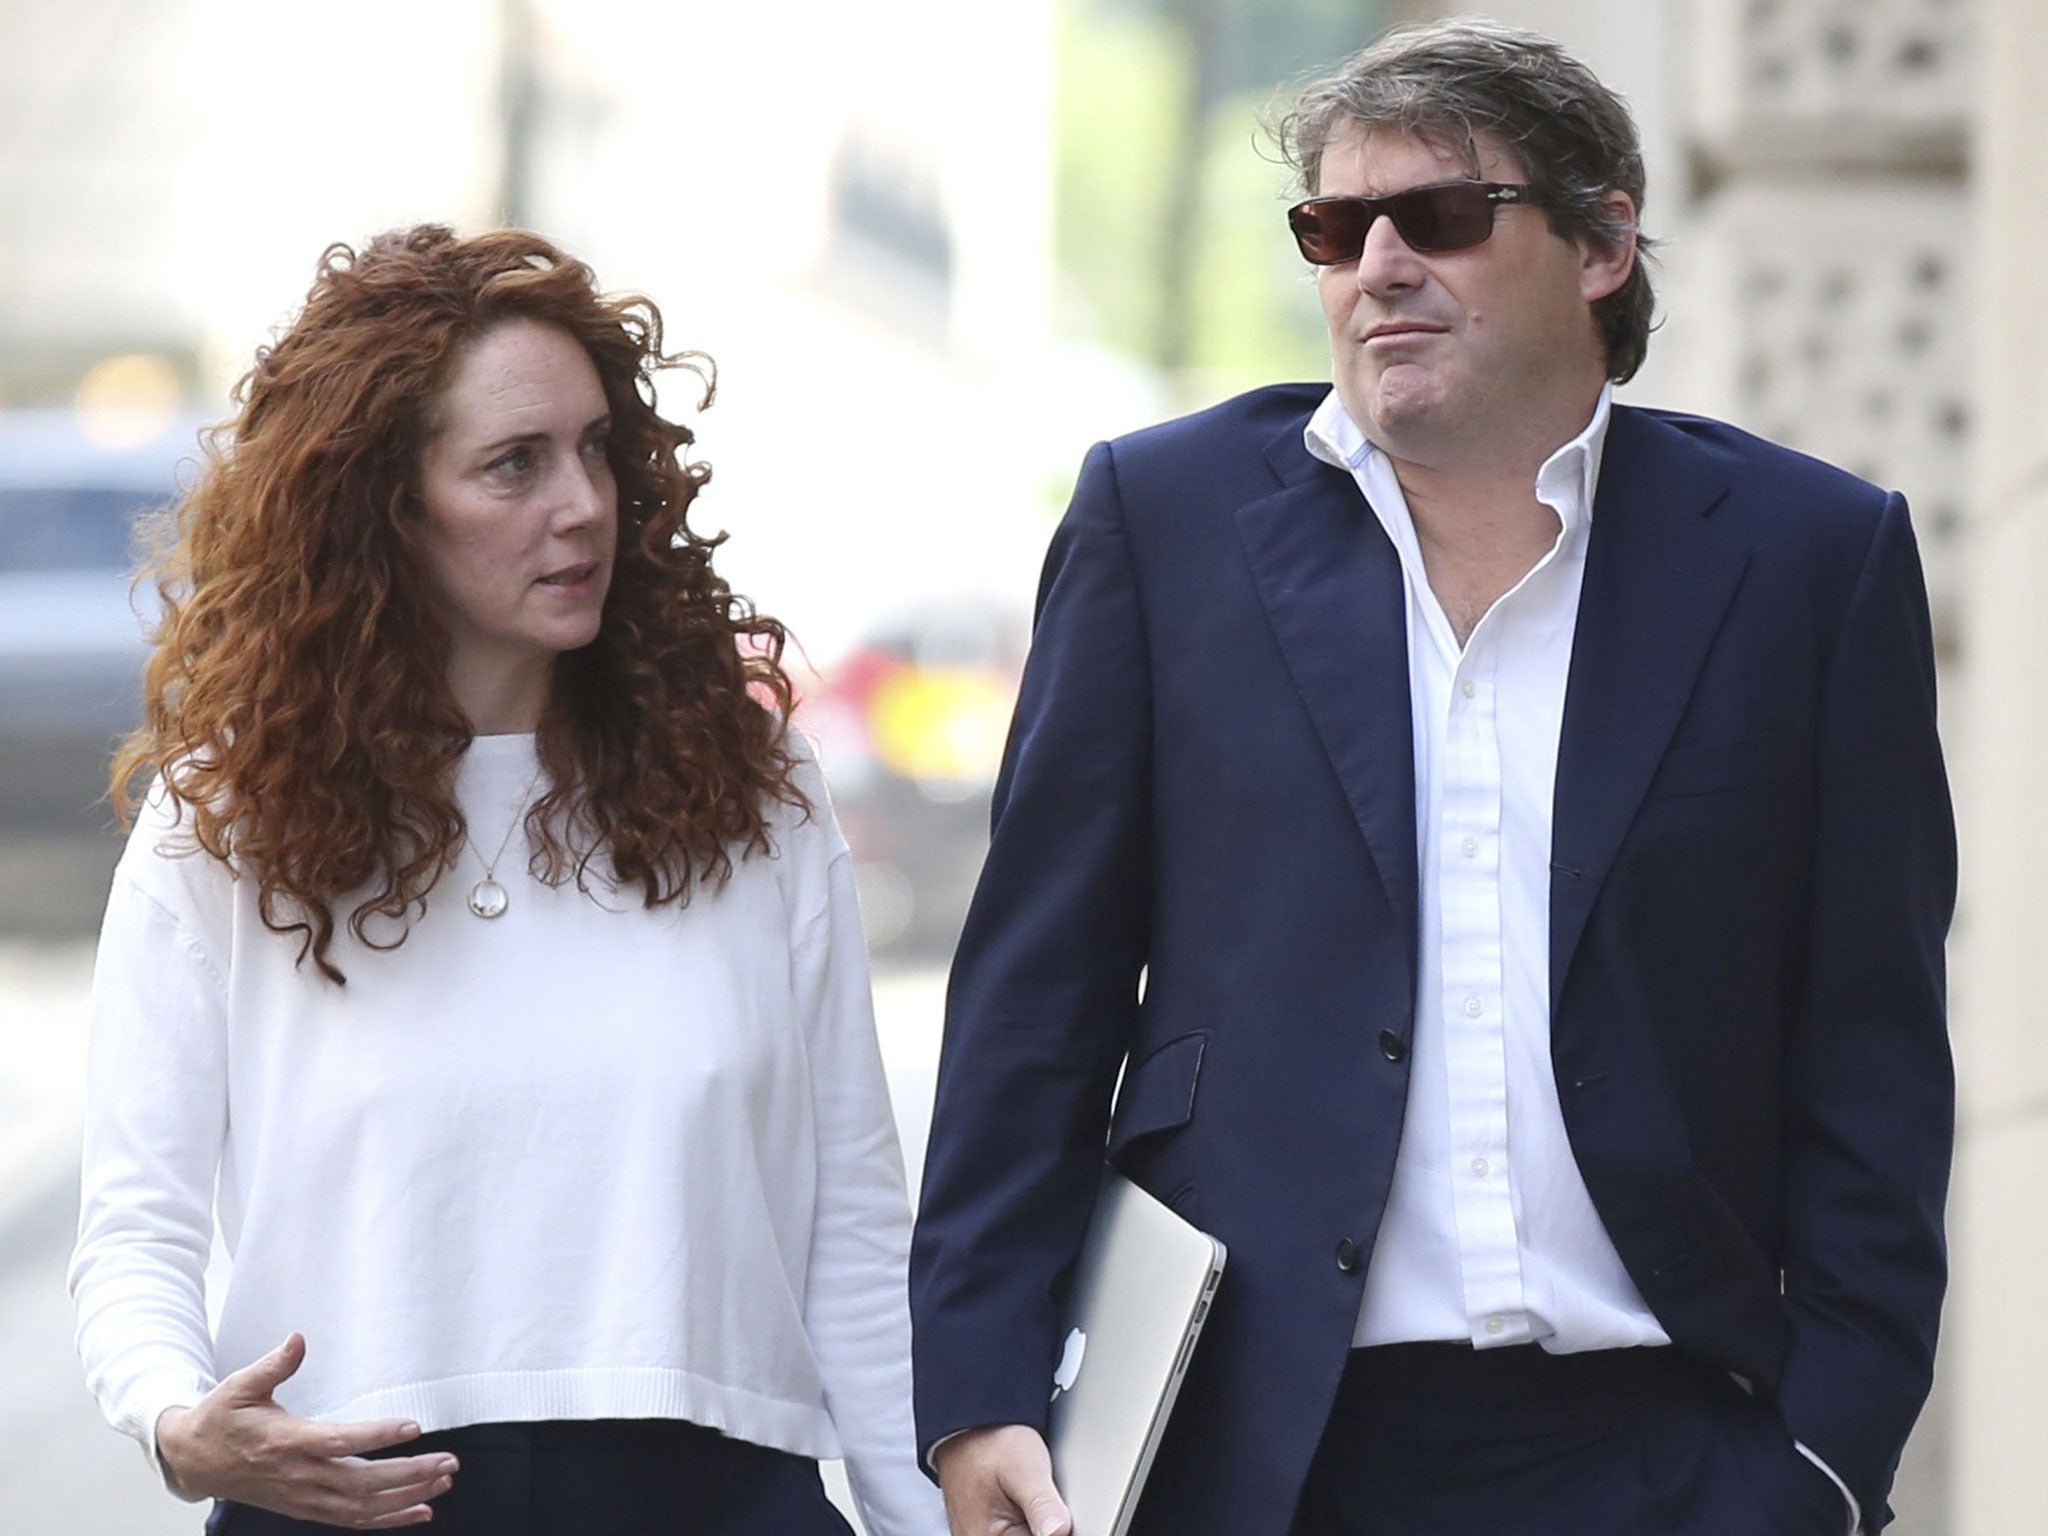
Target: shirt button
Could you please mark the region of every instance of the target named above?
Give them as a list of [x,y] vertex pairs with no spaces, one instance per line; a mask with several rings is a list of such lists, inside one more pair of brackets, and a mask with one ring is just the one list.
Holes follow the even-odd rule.
[[1468,679],[1461,682],[1460,687],[1460,692],[1463,697],[1469,699],[1473,698],[1476,693],[1476,685],[1472,680]]
[[1498,1313],[1487,1317],[1484,1323],[1485,1331],[1490,1335],[1497,1335],[1505,1329],[1505,1320]]
[[1380,1031],[1378,1041],[1381,1054],[1390,1062],[1398,1063],[1404,1060],[1407,1054],[1406,1041],[1401,1035],[1390,1029]]
[[1463,1010],[1467,1016],[1477,1018],[1483,1013],[1483,1004],[1478,996],[1468,996],[1463,1002]]
[[1359,1251],[1357,1243],[1346,1236],[1337,1243],[1335,1251],[1336,1264],[1340,1271],[1347,1274],[1354,1273],[1359,1265]]
[[1478,846],[1477,838],[1467,836],[1461,841],[1460,852],[1464,858],[1469,859],[1476,857]]
[[1482,1178],[1486,1177],[1490,1171],[1490,1163],[1486,1158],[1480,1157],[1473,1160],[1471,1167],[1475,1176]]

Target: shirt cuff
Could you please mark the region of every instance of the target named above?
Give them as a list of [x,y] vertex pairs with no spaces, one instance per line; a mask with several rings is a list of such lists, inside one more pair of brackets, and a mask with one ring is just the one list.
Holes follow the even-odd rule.
[[1847,1536],[1862,1536],[1860,1504],[1841,1477],[1817,1454],[1802,1442],[1794,1439],[1794,1446],[1801,1455],[1818,1468],[1835,1484],[1845,1501],[1848,1515]]
[[943,1436],[934,1442],[926,1456],[926,1466],[935,1479],[938,1472],[937,1462],[939,1449],[957,1437],[972,1431],[963,1429]]

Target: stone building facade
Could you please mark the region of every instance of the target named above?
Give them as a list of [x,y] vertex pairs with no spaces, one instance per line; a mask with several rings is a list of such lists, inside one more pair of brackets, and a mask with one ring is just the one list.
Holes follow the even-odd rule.
[[1966,729],[1951,735],[1951,763],[1963,816],[1965,925],[1954,948],[1963,1136],[1952,1213],[1954,1280],[1943,1363],[1949,1377],[1951,1509],[1955,1536],[1995,1536],[2041,1529],[2048,1502],[2048,1184],[2048,1009],[2039,972],[2048,943],[2048,903],[2042,898],[2048,843],[2043,764],[2048,754],[2048,505],[2048,295],[2038,274],[2048,246],[2048,208],[2038,182],[2048,129],[2048,7],[2035,0],[1977,0],[1981,66],[1974,89],[1973,218],[1955,231],[1956,245],[1977,252],[1976,281],[1966,307],[1976,324],[1975,395],[1978,423],[1969,509],[1970,545],[1963,563]]

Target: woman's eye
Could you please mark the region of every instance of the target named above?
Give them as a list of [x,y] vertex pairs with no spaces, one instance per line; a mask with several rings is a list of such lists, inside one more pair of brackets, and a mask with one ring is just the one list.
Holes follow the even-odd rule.
[[586,441],[584,448],[586,457],[600,459],[607,458],[610,440],[608,436],[598,436]]
[[533,468],[535,458],[532,449],[522,446],[511,449],[485,466],[488,473],[514,478],[524,475]]

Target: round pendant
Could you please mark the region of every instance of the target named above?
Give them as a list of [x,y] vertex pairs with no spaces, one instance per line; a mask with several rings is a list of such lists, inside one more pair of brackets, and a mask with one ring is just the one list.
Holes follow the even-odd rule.
[[510,903],[506,890],[493,879],[488,877],[479,881],[471,887],[467,899],[469,908],[478,918],[493,919],[504,913]]

